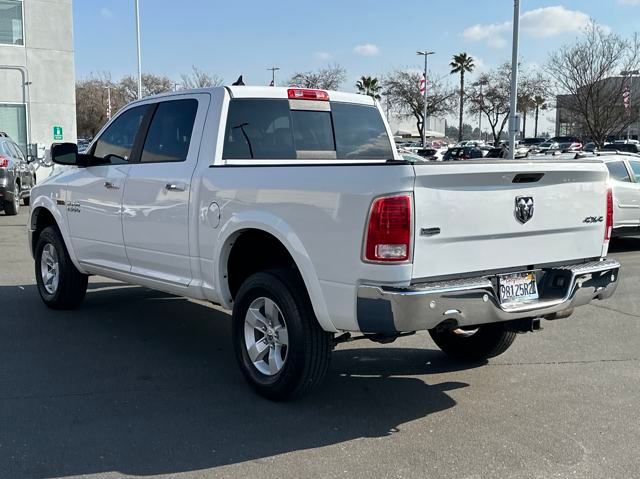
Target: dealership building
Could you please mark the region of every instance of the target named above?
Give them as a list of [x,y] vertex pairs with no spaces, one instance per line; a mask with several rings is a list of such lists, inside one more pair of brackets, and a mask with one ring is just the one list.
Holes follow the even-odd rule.
[[0,0],[0,131],[7,132],[25,151],[42,158],[45,150],[54,141],[76,141],[75,86],[72,4],[72,0]]

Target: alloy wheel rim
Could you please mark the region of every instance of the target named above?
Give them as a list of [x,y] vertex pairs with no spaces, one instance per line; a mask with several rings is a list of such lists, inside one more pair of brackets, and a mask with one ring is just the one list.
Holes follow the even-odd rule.
[[48,294],[53,294],[57,291],[59,282],[59,265],[57,252],[55,248],[51,243],[47,243],[43,248],[41,256],[41,276],[44,287]]
[[14,193],[14,202],[16,209],[19,207],[20,199],[20,188],[18,183],[15,184]]
[[271,299],[264,297],[259,297],[252,302],[245,315],[244,330],[245,348],[251,362],[258,371],[267,376],[273,376],[279,373],[285,365],[288,353],[288,332],[284,316],[276,303]]

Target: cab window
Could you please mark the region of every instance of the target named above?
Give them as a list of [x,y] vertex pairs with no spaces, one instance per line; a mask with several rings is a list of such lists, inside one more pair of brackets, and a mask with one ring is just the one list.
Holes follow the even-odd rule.
[[187,99],[163,102],[159,104],[153,116],[145,142],[140,161],[144,163],[159,162],[181,162],[187,159],[193,128],[197,111],[198,103],[196,99]]
[[107,128],[96,142],[93,151],[93,156],[104,161],[104,163],[111,164],[121,164],[131,162],[131,155],[136,137],[141,123],[147,109],[146,105],[135,107],[123,113]]
[[640,162],[638,161],[629,161],[629,163],[631,167],[636,182],[640,183]]

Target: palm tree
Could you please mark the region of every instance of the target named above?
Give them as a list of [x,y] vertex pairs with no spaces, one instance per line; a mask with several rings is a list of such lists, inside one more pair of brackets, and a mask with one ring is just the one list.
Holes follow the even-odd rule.
[[537,139],[538,133],[538,122],[539,110],[544,110],[548,109],[548,105],[545,98],[537,94],[533,99],[533,104],[535,107],[535,131],[534,135]]
[[470,73],[475,69],[474,59],[465,52],[453,56],[453,60],[450,64],[452,74],[460,73],[460,100],[459,123],[459,141],[462,141],[463,118],[464,104],[464,77],[466,72]]
[[380,91],[381,91],[381,87],[379,82],[377,78],[369,76],[362,76],[361,79],[356,82],[356,86],[360,94],[368,95],[378,100],[382,99],[381,98]]

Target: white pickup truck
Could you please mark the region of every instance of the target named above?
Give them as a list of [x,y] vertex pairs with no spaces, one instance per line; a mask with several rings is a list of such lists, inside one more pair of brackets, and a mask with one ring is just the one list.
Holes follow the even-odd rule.
[[221,305],[232,311],[233,340],[239,365],[248,382],[261,394],[272,399],[286,399],[309,391],[325,377],[333,347],[353,335],[387,343],[405,334],[427,329],[443,352],[468,361],[501,355],[512,343],[517,333],[538,329],[541,319],[565,318],[578,306],[609,297],[617,287],[619,263],[606,258],[612,222],[612,202],[605,168],[599,161],[494,161],[410,163],[400,158],[379,105],[369,96],[307,89],[237,86],[179,92],[141,99],[122,109],[96,137],[86,154],[78,154],[76,144],[53,144],[52,160],[66,167],[33,189],[28,229],[41,299],[52,308],[77,308],[85,296],[88,275],[99,275]]

